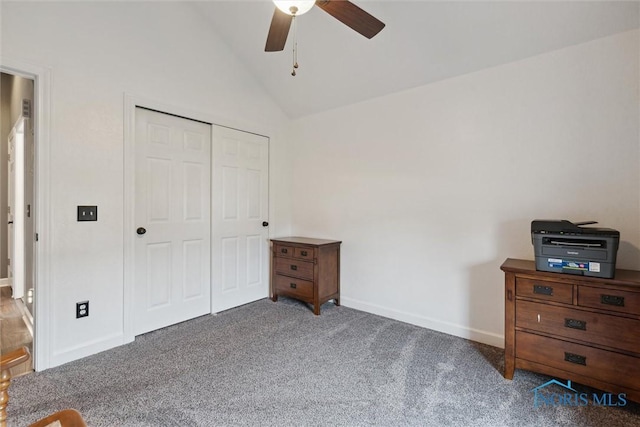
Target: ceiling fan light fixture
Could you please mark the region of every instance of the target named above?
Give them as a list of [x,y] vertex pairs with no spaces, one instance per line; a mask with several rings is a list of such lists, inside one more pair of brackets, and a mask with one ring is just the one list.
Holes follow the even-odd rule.
[[309,11],[315,4],[315,0],[273,0],[273,2],[278,9],[285,13],[289,15],[293,15],[298,16],[303,14]]

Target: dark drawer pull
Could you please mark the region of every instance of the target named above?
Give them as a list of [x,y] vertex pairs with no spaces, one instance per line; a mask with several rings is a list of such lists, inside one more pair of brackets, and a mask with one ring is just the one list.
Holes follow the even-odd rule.
[[533,288],[533,292],[534,294],[538,294],[552,296],[553,294],[553,287],[547,286],[538,285],[534,285]]
[[611,295],[601,295],[601,303],[603,304],[615,306],[624,307],[624,297]]
[[296,283],[290,283],[290,287],[294,289],[298,288],[297,287]]
[[288,249],[284,248],[282,248],[281,251],[281,253],[287,254],[288,253]]
[[564,353],[565,355],[564,360],[568,362],[581,365],[586,366],[586,357],[584,356],[566,352]]
[[565,318],[565,322],[564,326],[568,328],[582,330],[586,331],[586,321],[577,320],[575,319]]
[[301,256],[307,256],[308,254],[308,252],[306,251],[301,251]]
[[295,265],[290,265],[290,269],[294,271],[298,271],[297,270],[298,267]]

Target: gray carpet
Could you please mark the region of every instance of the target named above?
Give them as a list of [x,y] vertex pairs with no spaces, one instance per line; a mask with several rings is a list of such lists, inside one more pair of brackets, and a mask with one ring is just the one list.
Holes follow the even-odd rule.
[[56,410],[72,406],[82,413],[90,426],[491,426],[640,426],[640,405],[632,403],[622,408],[595,406],[534,408],[532,389],[548,381],[549,377],[517,370],[513,382],[502,378],[502,350],[396,321],[328,303],[323,306],[322,315],[317,317],[302,303],[282,298],[276,303],[264,299],[214,316],[206,316],[141,336],[133,343],[55,368],[15,379],[10,389],[9,426],[23,426]]

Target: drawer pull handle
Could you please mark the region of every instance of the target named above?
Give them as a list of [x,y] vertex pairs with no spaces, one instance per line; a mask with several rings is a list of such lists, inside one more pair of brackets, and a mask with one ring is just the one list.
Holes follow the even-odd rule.
[[298,288],[297,287],[296,283],[290,283],[290,287],[294,289]]
[[586,321],[577,320],[575,319],[565,318],[565,322],[564,326],[568,328],[582,330],[586,331],[586,325],[587,325]]
[[624,297],[611,295],[601,295],[601,303],[603,304],[615,306],[624,307]]
[[290,265],[290,269],[294,271],[298,271],[297,270],[298,267],[295,265]]
[[553,287],[547,286],[538,285],[534,285],[533,288],[533,292],[534,294],[538,294],[552,296],[553,294]]
[[584,356],[566,352],[564,353],[565,355],[564,360],[568,362],[581,365],[586,366],[586,357]]
[[281,253],[286,254],[288,253],[288,249],[284,248],[282,248],[281,251]]
[[301,251],[301,256],[305,256],[305,258],[308,254],[308,252],[306,251]]

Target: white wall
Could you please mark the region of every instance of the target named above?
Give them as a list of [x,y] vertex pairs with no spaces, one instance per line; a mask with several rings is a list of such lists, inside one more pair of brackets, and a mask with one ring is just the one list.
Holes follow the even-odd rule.
[[640,269],[639,32],[632,31],[295,121],[292,129],[290,154],[293,161],[293,234],[343,239],[341,294],[343,304],[498,346],[503,346],[503,275],[499,268],[506,257],[534,259],[529,229],[531,219],[593,220],[620,231],[622,243],[618,255],[618,267]]
[[[148,2],[58,3],[2,2],[1,52],[3,56],[50,68],[52,77],[51,100],[50,171],[51,233],[40,237],[49,241],[51,268],[47,282],[37,284],[50,289],[50,322],[47,326],[49,366],[53,366],[121,344],[123,340],[123,135],[125,93],[207,116],[217,123],[271,136],[272,190],[270,202],[272,234],[288,234],[288,194],[277,190],[278,183],[286,181],[281,132],[288,120],[241,65],[227,47],[188,4]],[[98,205],[98,223],[76,222],[76,205]],[[90,300],[90,317],[75,320],[75,302]]]

